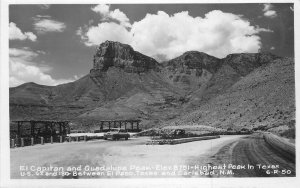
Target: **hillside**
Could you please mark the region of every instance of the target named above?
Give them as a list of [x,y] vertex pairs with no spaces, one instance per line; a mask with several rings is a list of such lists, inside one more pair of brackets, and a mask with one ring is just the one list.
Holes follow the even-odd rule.
[[10,89],[10,120],[23,119],[68,119],[78,125],[82,124],[83,128],[89,129],[96,125],[97,120],[130,119],[141,119],[143,128],[167,126],[178,126],[183,127],[189,125],[197,126],[202,125],[218,128],[240,129],[244,128],[251,129],[268,129],[272,131],[282,133],[293,128],[295,115],[295,96],[294,63],[292,59],[282,58],[269,53],[253,53],[231,54],[221,60],[201,52],[189,51],[176,58],[160,64],[154,59],[135,51],[131,46],[117,42],[107,41],[99,45],[95,54],[90,73],[78,80],[73,82],[56,86],[44,86],[33,83],[27,83]]
[[160,70],[161,66],[153,59],[133,50],[129,45],[107,41],[100,45],[94,57],[94,63],[90,73],[77,81],[61,85],[55,87],[43,86],[32,83],[27,83],[14,88],[10,88],[10,105],[11,119],[70,119],[74,121],[85,122],[92,122],[96,120],[104,119],[108,120],[119,119],[139,118],[144,120],[144,125],[149,124],[157,124],[166,119],[173,118],[179,115],[180,107],[182,103],[183,90],[166,82],[163,78]]
[[166,125],[191,125],[195,124],[199,125],[207,125],[218,128],[233,129],[249,129],[267,130],[284,135],[291,130],[295,128],[295,89],[294,66],[294,59],[286,58],[275,60],[268,64],[259,67],[251,72],[246,76],[241,78],[224,92],[211,99],[199,106],[192,112],[184,115],[171,122],[166,123]]

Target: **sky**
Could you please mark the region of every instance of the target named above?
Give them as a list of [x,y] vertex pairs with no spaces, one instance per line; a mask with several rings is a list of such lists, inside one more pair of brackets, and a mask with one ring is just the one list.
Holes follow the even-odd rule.
[[194,50],[206,53],[219,58],[223,58],[232,53],[244,53],[269,52],[281,56],[294,57],[294,15],[293,4],[284,4],[280,3],[272,4],[250,3],[252,4],[117,4],[81,5],[64,4],[56,5],[9,5],[9,69],[10,73],[9,82],[11,88],[27,82],[33,82],[43,85],[56,85],[74,81],[87,74],[92,67],[93,56],[98,45],[107,40],[122,42],[130,45],[137,51],[154,58],[159,62],[177,57],[187,51]]

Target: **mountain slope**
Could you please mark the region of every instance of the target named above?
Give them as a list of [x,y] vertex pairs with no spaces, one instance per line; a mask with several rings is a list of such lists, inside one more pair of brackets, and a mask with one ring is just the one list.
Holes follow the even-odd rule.
[[162,64],[157,63],[154,59],[135,51],[128,45],[110,41],[107,41],[99,45],[95,54],[92,68],[89,74],[74,82],[55,86],[44,86],[32,83],[28,83],[10,89],[10,120],[21,119],[69,119],[75,122],[80,122],[85,126],[96,124],[97,120],[132,119],[141,119],[143,128],[157,127],[169,125],[180,125],[201,124],[214,127],[239,129],[243,127],[251,128],[264,127],[274,131],[283,132],[291,128],[294,121],[295,113],[294,63],[292,59],[281,58],[269,53],[253,53],[231,54],[221,60],[201,52],[192,51],[186,52],[180,56]]
[[220,67],[222,63],[220,59],[214,57],[201,52],[193,51],[188,51],[178,57],[163,63],[163,68],[162,70],[164,77],[170,84],[175,85],[188,92],[196,90],[201,87],[201,85],[205,84],[209,81],[211,77]]
[[52,118],[78,120],[85,119],[89,120],[110,119],[118,119],[139,118],[151,121],[160,121],[169,115],[173,110],[162,113],[166,108],[173,108],[181,104],[180,98],[184,92],[179,88],[169,84],[162,77],[160,70],[160,65],[153,59],[134,51],[129,45],[125,45],[120,43],[107,41],[99,46],[94,59],[94,63],[90,73],[77,81],[53,87],[37,85],[38,84],[24,84],[18,87],[10,89],[10,105],[11,119],[54,119]]
[[294,66],[294,62],[291,58],[275,59],[264,66],[261,66],[240,79],[233,85],[224,92],[213,98],[197,108],[197,110],[182,116],[174,121],[167,123],[173,125],[182,125],[201,124],[216,127],[239,129],[245,128],[250,129],[257,128],[265,130],[269,130],[278,133],[282,133],[294,127],[295,120],[295,89]]

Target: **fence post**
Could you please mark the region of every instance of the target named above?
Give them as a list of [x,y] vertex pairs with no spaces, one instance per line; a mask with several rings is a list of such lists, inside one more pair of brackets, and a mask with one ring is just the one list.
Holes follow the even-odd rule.
[[79,137],[77,135],[76,137],[76,141],[78,142],[79,141]]
[[19,139],[18,135],[17,134],[15,140],[15,144],[18,148],[19,146],[19,142],[20,144]]
[[60,143],[62,143],[62,136],[60,136]]
[[44,137],[41,137],[41,145],[44,145]]
[[14,148],[15,148],[15,139],[11,139],[11,147]]
[[51,136],[50,139],[51,144],[53,144],[53,136]]
[[21,138],[21,147],[24,147],[24,138]]
[[69,137],[69,142],[73,141],[72,140],[72,137]]
[[35,145],[34,144],[34,139],[35,138],[31,137],[31,146]]
[[84,135],[84,140],[86,143],[87,139],[87,135]]

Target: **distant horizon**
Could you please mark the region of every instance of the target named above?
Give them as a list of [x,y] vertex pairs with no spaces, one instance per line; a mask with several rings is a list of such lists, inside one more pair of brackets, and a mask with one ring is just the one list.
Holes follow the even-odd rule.
[[238,4],[113,4],[109,5],[105,4],[97,5],[82,4],[20,5],[9,5],[9,26],[10,34],[9,39],[10,71],[9,82],[10,88],[31,82],[41,85],[53,86],[75,81],[87,74],[92,65],[92,61],[96,46],[107,40],[117,41],[132,46],[134,50],[153,58],[159,62],[166,61],[179,56],[187,51],[199,51],[218,58],[223,58],[230,54],[239,53],[251,53],[268,52],[283,57],[294,57],[294,16],[293,3],[261,3],[243,4]]

